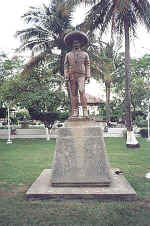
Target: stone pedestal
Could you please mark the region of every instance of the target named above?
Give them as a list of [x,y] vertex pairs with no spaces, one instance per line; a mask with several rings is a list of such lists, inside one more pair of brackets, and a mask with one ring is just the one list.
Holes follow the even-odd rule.
[[100,127],[97,127],[95,122],[89,119],[80,118],[82,119],[75,119],[69,120],[65,122],[65,127],[58,130],[58,134],[56,142],[55,152],[52,169],[45,169],[33,184],[28,190],[26,194],[26,198],[32,198],[77,199],[96,199],[101,201],[110,200],[136,200],[136,193],[134,190],[126,180],[123,175],[116,175],[115,170],[111,170],[109,166],[103,135],[103,133]]
[[96,127],[96,124],[93,120],[76,119],[65,122],[65,127],[58,130],[58,134],[56,142],[55,152],[52,170],[52,175],[51,179],[52,183],[52,186],[62,187],[63,186],[69,187],[72,186],[76,187],[91,186],[109,186],[111,181],[110,178],[110,168],[108,162],[104,140],[102,131],[100,127]]

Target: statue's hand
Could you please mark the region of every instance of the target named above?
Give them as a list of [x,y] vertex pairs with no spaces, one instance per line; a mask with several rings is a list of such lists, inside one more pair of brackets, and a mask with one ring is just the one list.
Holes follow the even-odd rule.
[[69,81],[69,77],[65,77],[65,81],[68,82]]
[[87,78],[86,76],[86,82],[87,84],[90,83],[90,78]]

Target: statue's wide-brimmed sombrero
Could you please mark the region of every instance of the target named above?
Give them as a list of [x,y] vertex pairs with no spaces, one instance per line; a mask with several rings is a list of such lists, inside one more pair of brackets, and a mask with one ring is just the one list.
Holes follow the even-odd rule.
[[80,41],[81,45],[81,47],[82,47],[88,44],[88,39],[87,35],[83,32],[79,31],[72,31],[65,35],[64,40],[65,44],[68,46],[72,46],[72,44],[73,40],[77,40]]

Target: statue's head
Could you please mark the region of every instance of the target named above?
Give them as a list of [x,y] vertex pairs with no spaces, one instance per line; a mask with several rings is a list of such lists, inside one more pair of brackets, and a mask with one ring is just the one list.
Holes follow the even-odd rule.
[[75,39],[75,40],[72,41],[72,48],[75,49],[79,49],[82,45],[82,44],[80,40]]
[[65,35],[64,40],[64,41],[67,46],[75,48],[75,47],[79,48],[84,46],[88,44],[88,38],[86,34],[82,32],[78,31],[72,31],[74,32],[69,32],[69,33]]

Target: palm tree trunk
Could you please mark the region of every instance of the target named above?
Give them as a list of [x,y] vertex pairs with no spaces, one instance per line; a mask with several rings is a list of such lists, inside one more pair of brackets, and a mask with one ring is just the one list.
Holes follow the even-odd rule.
[[126,18],[124,26],[125,32],[125,110],[126,126],[128,131],[132,131],[132,125],[131,108],[131,101],[130,84],[130,46],[129,33],[129,29],[128,18]]
[[110,120],[110,82],[106,81],[105,83],[106,91],[106,120],[107,126],[109,124]]
[[65,56],[65,52],[62,48],[61,50],[60,59],[60,73],[63,77],[64,75],[64,62]]
[[129,25],[127,15],[124,23],[125,37],[125,116],[127,132],[127,137],[126,144],[128,148],[133,148],[140,147],[139,143],[136,138],[135,134],[134,134],[132,125],[131,108],[131,100],[130,83],[130,75],[131,77],[130,70],[130,46],[129,29]]

